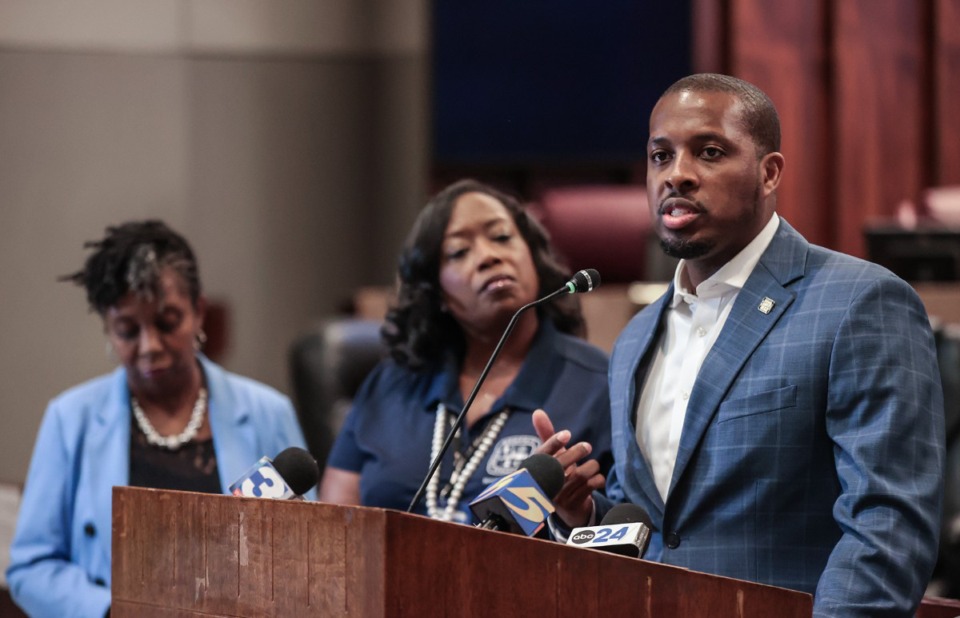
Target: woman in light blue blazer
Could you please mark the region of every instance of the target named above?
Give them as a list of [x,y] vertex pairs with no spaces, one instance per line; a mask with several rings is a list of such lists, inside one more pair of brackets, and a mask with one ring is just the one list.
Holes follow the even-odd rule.
[[27,477],[7,577],[14,600],[31,616],[100,617],[109,614],[111,571],[111,488],[125,485],[227,494],[228,486],[263,455],[273,456],[288,446],[305,446],[289,399],[269,387],[225,371],[200,353],[205,306],[195,256],[184,238],[159,221],[143,221],[108,228],[104,239],[86,245],[94,249],[81,271],[64,278],[85,287],[90,305],[102,318],[106,337],[121,366],[113,372],[72,388],[53,399],[44,415]]

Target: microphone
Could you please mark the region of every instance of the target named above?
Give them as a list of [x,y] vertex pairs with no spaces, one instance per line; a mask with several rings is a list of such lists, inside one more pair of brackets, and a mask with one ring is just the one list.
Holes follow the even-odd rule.
[[569,293],[583,293],[592,291],[600,286],[600,276],[597,270],[593,269],[585,269],[577,272],[565,285]]
[[590,292],[600,285],[600,277],[598,271],[594,269],[585,269],[579,271],[566,283],[560,288],[544,297],[527,304],[518,309],[512,317],[472,390],[430,466],[426,475],[408,507],[406,512],[410,513],[415,509],[422,497],[430,480],[434,475],[450,446],[456,433],[478,393],[507,338],[515,326],[521,314],[530,308],[553,299],[559,295]]
[[567,539],[567,545],[584,547],[636,558],[641,558],[645,552],[649,543],[652,524],[650,517],[642,507],[625,503],[614,506],[603,519],[600,526],[575,528]]
[[560,463],[550,455],[534,454],[524,460],[516,471],[503,477],[485,489],[470,505],[471,510],[481,522],[478,526],[482,528],[532,536],[538,533],[554,509],[551,499],[563,488],[564,472]]
[[280,452],[273,460],[265,456],[258,461],[228,488],[234,496],[280,499],[296,499],[316,485],[319,479],[319,467],[312,455],[304,449],[296,447],[290,447]]

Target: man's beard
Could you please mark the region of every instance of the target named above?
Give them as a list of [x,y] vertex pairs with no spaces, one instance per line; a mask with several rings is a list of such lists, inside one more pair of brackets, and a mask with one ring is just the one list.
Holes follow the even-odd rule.
[[703,242],[679,240],[667,240],[661,238],[660,241],[661,248],[668,256],[681,259],[689,260],[698,258],[704,256],[711,250],[713,245],[711,243]]
[[[660,238],[660,244],[662,249],[667,256],[687,260],[696,259],[708,254],[716,246],[716,242],[706,241],[695,241],[679,239],[669,239]],[[758,184],[755,189],[752,197],[753,207],[752,212],[744,213],[740,220],[749,227],[762,210],[763,206],[761,195],[762,191],[762,186]]]

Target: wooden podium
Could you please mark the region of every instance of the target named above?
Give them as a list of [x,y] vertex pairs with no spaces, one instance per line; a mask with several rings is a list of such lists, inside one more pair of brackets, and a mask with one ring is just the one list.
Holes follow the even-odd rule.
[[477,616],[599,616],[696,617],[757,616],[798,617],[811,615],[812,597],[807,594],[549,542],[442,522],[390,510],[121,487],[113,492],[112,617],[265,616]]

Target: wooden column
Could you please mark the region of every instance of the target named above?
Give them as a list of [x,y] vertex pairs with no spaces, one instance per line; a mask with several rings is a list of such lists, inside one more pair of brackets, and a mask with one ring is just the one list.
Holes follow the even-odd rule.
[[827,55],[825,28],[826,5],[824,0],[813,0],[806,2],[769,2],[765,0],[732,0],[730,13],[731,31],[731,73],[755,84],[770,96],[780,112],[782,135],[782,151],[786,160],[783,180],[778,192],[778,211],[812,242],[829,245],[832,240],[831,210],[824,207],[830,200],[830,165],[822,154],[830,149],[828,110]]
[[862,226],[872,219],[892,216],[902,201],[917,199],[923,186],[923,167],[929,164],[929,153],[924,151],[924,93],[923,3],[912,0],[836,0],[833,6],[833,39],[835,71],[834,125],[830,149],[822,152],[836,167],[834,198],[839,225],[836,249],[856,255],[865,255]]
[[936,160],[933,182],[938,185],[960,185],[960,0],[935,0],[933,13],[934,45],[933,50],[935,106],[933,132],[933,143]]

